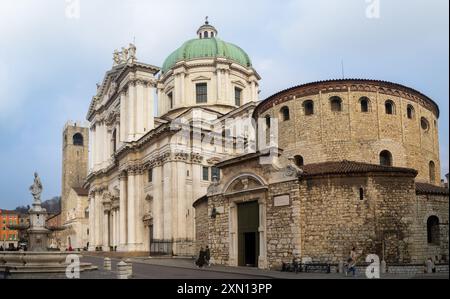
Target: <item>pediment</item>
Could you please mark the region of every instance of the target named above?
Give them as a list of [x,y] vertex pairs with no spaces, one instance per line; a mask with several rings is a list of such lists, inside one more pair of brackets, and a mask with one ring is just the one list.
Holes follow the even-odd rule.
[[197,76],[199,77],[194,77],[196,78],[192,79],[193,83],[195,81],[207,81],[211,80],[211,78],[204,76]]
[[264,187],[264,184],[260,180],[253,176],[243,176],[236,178],[228,187],[225,193],[237,193],[242,192],[249,191],[263,187]]
[[236,81],[232,81],[232,84],[238,85],[240,87],[245,88],[246,86],[244,82],[237,80]]

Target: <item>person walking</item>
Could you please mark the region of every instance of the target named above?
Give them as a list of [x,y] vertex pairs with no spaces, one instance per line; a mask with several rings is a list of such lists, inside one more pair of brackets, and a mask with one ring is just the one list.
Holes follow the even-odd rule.
[[210,261],[210,251],[209,246],[206,246],[205,255],[206,266],[207,265],[209,267],[211,266]]
[[196,262],[196,266],[199,268],[201,268],[205,265],[206,261],[206,253],[203,247],[201,247],[200,250],[198,258]]
[[356,268],[357,256],[356,249],[354,246],[350,252],[349,257],[347,261],[347,264],[346,277],[351,271],[354,278],[356,275]]

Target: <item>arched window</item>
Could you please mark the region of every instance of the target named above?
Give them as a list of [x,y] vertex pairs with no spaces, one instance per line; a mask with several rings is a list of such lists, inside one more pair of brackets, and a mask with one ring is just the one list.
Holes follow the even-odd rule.
[[270,115],[266,115],[265,118],[266,123],[266,127],[269,128],[271,127],[271,117]]
[[429,131],[429,126],[430,128],[428,120],[424,117],[422,117],[421,120],[421,126],[424,131],[427,132]]
[[173,93],[171,92],[167,95],[168,99],[169,109],[173,109],[174,105],[173,100]]
[[335,96],[330,98],[331,111],[336,112],[341,112],[342,110],[342,99],[339,97]]
[[83,146],[84,142],[82,134],[78,133],[73,136],[73,144],[77,146]]
[[289,121],[290,119],[290,112],[288,107],[285,107],[281,108],[280,112],[280,116],[283,122],[284,121]]
[[304,158],[302,156],[298,155],[294,157],[295,162],[296,166],[300,167],[304,166]]
[[209,36],[207,31],[205,31],[204,36],[206,38],[210,37]]
[[115,129],[112,134],[112,140],[111,138],[112,146],[112,150],[113,150],[112,152],[114,155],[117,149],[117,132]]
[[385,166],[392,166],[393,164],[393,160],[392,155],[389,151],[385,150],[380,153],[380,165]]
[[306,116],[313,115],[314,113],[314,102],[312,100],[308,100],[303,103],[304,112]]
[[153,181],[153,168],[149,168],[147,174],[147,178],[149,183],[152,183]]
[[365,97],[363,97],[360,99],[361,111],[361,112],[366,113],[370,111],[370,102],[369,98]]
[[432,161],[430,161],[429,166],[429,175],[430,181],[431,183],[435,183],[436,179],[436,170],[435,163]]
[[415,110],[414,112],[414,107],[412,105],[408,105],[407,108],[407,115],[408,119],[412,119],[414,118]]
[[439,218],[435,216],[432,216],[428,218],[427,223],[427,240],[429,244],[438,245],[440,245],[440,231],[439,227],[440,223]]
[[386,114],[390,115],[394,115],[395,113],[395,106],[393,101],[389,100],[385,102],[385,110]]

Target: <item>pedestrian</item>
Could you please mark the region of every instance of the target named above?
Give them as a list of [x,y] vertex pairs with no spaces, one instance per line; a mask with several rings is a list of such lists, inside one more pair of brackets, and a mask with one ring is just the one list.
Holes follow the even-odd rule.
[[196,262],[197,267],[201,268],[205,265],[206,261],[205,257],[206,255],[206,254],[204,250],[202,246],[200,249],[200,250],[198,258]]
[[347,262],[347,268],[346,275],[347,277],[348,273],[352,272],[353,277],[357,276],[356,275],[356,268],[357,256],[356,249],[354,246],[350,252]]
[[4,250],[3,246],[0,246],[0,251],[3,252]]
[[205,254],[205,258],[207,266],[209,267],[211,266],[210,261],[210,251],[209,246],[206,246]]

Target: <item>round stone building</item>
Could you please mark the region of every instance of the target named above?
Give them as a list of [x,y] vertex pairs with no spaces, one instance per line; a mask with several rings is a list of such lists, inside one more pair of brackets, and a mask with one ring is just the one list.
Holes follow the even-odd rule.
[[282,91],[270,97],[257,107],[254,116],[277,118],[279,122],[279,147],[283,149],[286,155],[295,156],[299,166],[322,162],[347,160],[392,166],[412,168],[418,171],[417,181],[439,185],[441,176],[438,131],[439,108],[433,100],[414,89],[397,84],[383,81],[352,79],[334,80],[305,84]]
[[210,245],[213,262],[233,266],[253,266],[261,268],[277,269],[294,258],[316,263],[337,265],[347,259],[351,248],[356,247],[358,254],[364,257],[374,253],[387,263],[392,272],[399,264],[423,271],[423,263],[430,258],[437,264],[448,265],[448,189],[440,186],[440,167],[438,129],[439,107],[430,98],[411,88],[384,81],[353,79],[343,79],[318,82],[297,86],[280,92],[261,102],[254,110],[253,117],[265,134],[257,134],[261,138],[265,137],[269,148],[261,148],[255,153],[247,153],[222,161],[216,165],[221,171],[221,179],[208,189],[208,194],[195,202],[197,247]]

